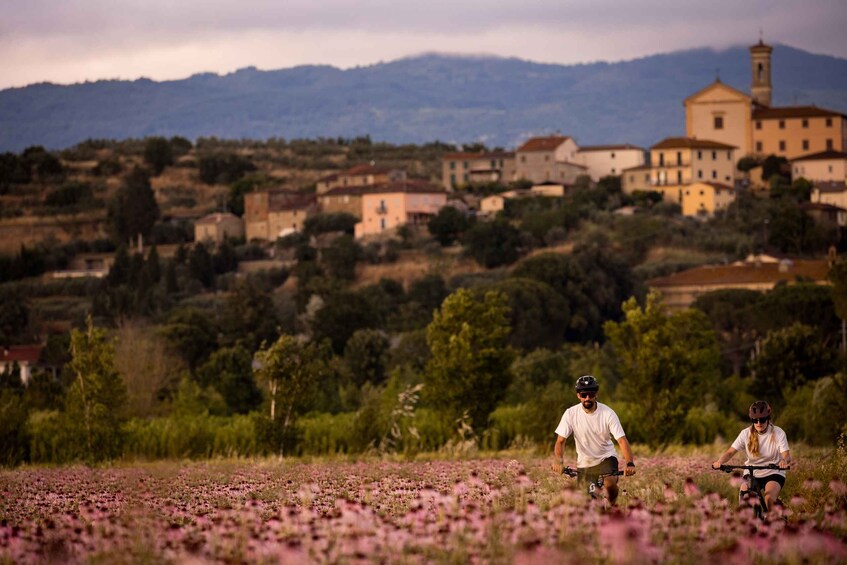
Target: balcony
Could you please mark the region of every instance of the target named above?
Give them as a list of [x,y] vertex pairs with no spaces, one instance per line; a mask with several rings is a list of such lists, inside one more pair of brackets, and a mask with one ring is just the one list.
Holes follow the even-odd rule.
[[379,204],[375,209],[376,213],[382,215],[387,214],[388,212],[388,208],[383,204]]

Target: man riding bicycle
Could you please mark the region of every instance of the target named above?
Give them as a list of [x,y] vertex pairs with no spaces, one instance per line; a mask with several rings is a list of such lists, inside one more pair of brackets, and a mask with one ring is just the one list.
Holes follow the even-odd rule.
[[614,437],[621,449],[626,465],[622,470],[626,476],[635,475],[635,466],[631,449],[618,417],[610,407],[596,401],[600,385],[593,376],[587,375],[577,379],[575,387],[576,394],[580,402],[565,411],[556,430],[558,437],[554,447],[554,462],[551,469],[557,473],[562,473],[564,466],[564,447],[567,439],[570,435],[574,436],[577,454],[577,465],[582,481],[595,481],[602,476],[610,503],[614,505],[618,496],[617,476],[609,474],[618,471],[619,465],[616,452],[610,437]]

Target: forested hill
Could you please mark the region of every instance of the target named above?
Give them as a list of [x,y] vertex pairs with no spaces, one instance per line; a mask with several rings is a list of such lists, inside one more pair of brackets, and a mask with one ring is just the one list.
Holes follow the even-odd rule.
[[[270,137],[303,138],[369,135],[374,139],[398,143],[434,141],[459,142],[482,141],[491,146],[513,147],[528,136],[558,131],[574,136],[581,145],[626,142],[646,147],[667,136],[684,134],[683,99],[713,81],[718,72],[721,80],[747,93],[750,84],[749,55],[746,46],[720,51],[701,49],[668,53],[615,64],[601,63],[568,66],[533,63],[516,59],[427,55],[346,70],[325,66],[305,66],[269,72],[249,67],[227,75],[203,74],[177,81],[102,81],[64,86],[45,83],[0,91],[0,151],[19,151],[34,144],[57,150],[89,138],[122,139],[149,135],[265,139]],[[815,105],[847,113],[847,60],[776,45],[773,56],[774,104]]]

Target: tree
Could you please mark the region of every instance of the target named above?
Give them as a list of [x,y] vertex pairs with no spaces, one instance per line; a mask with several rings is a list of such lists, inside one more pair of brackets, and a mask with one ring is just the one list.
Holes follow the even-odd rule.
[[509,321],[511,329],[509,343],[514,347],[526,352],[539,348],[555,349],[561,346],[565,339],[565,333],[570,321],[570,313],[568,305],[564,298],[546,283],[526,278],[511,277],[485,288],[503,293],[507,297],[509,305]]
[[222,348],[212,354],[206,363],[199,368],[197,372],[199,383],[205,387],[212,387],[219,393],[226,403],[230,413],[244,414],[260,406],[262,398],[253,376],[251,354],[241,346],[236,346],[229,348]]
[[141,167],[136,167],[126,176],[122,185],[109,205],[108,214],[110,229],[114,241],[119,244],[124,243],[139,236],[147,237],[159,216],[159,209],[150,183],[148,174]]
[[6,346],[26,341],[26,335],[29,324],[30,310],[28,301],[22,292],[10,286],[0,287],[0,347]]
[[678,439],[687,411],[695,406],[704,404],[717,384],[719,376],[720,348],[709,319],[701,311],[692,309],[668,315],[663,311],[659,294],[651,291],[642,309],[633,297],[623,305],[624,319],[620,322],[606,321],[604,329],[620,360],[622,379],[618,389],[620,398],[629,403],[633,416],[644,435],[643,440],[653,446],[661,446]]
[[757,304],[763,299],[764,295],[758,291],[743,289],[724,289],[706,293],[698,297],[692,306],[704,312],[710,319],[717,334],[724,344],[724,350],[732,368],[732,374],[740,375],[754,343],[757,332],[756,320]]
[[325,266],[327,271],[332,277],[340,280],[351,281],[355,279],[356,275],[356,262],[361,253],[361,248],[353,239],[351,235],[344,235],[334,239],[330,245],[321,251],[321,262]]
[[118,327],[118,337],[115,349],[114,366],[121,375],[126,386],[128,414],[133,417],[147,418],[156,414],[159,403],[169,389],[176,385],[175,375],[185,368],[180,358],[169,348],[162,336],[142,323],[135,321],[125,321]]
[[812,328],[802,324],[796,323],[791,326],[770,332],[762,342],[758,352],[751,366],[753,376],[752,392],[759,398],[767,398],[776,411],[784,406],[785,400],[792,392],[809,382],[835,372],[835,357],[834,350],[822,344],[817,332]]
[[68,366],[74,378],[66,400],[65,413],[65,427],[68,432],[67,441],[78,441],[78,452],[86,460],[93,461],[115,457],[121,454],[122,442],[121,425],[126,418],[125,411],[127,396],[126,387],[114,364],[114,345],[107,337],[105,331],[95,327],[89,316],[85,331],[71,330],[71,360]]
[[257,279],[249,278],[237,282],[234,290],[224,304],[220,320],[220,325],[223,333],[224,343],[230,346],[239,345],[251,352],[255,352],[265,342],[270,343],[278,338],[280,321],[272,294]]
[[279,457],[284,456],[284,447],[288,432],[294,425],[298,416],[308,408],[312,401],[318,383],[326,370],[329,351],[325,344],[318,344],[314,342],[304,343],[291,335],[283,334],[271,345],[256,352],[253,363],[257,379],[267,391],[269,403],[269,417],[272,424],[280,429]]
[[341,354],[348,340],[357,330],[377,327],[379,323],[378,315],[368,300],[359,293],[345,292],[332,292],[326,297],[323,306],[315,313],[310,325],[314,339],[318,341],[329,340],[333,350],[337,354]]
[[828,274],[828,277],[832,284],[832,297],[836,312],[839,318],[843,321],[847,321],[847,260],[843,257],[834,262]]
[[201,310],[196,308],[182,308],[173,311],[160,331],[172,348],[187,364],[190,372],[194,374],[196,370],[211,354],[217,347],[218,328],[209,316]]
[[486,427],[489,415],[503,397],[511,379],[510,366],[515,354],[507,344],[509,336],[508,307],[507,299],[502,293],[487,292],[481,300],[476,299],[470,290],[460,289],[447,298],[427,328],[427,341],[432,353],[424,374],[424,393],[431,403],[453,421],[467,411],[477,432]]
[[470,227],[472,223],[465,213],[452,206],[444,206],[439,211],[429,222],[427,227],[430,234],[444,247],[451,245]]
[[166,139],[162,137],[151,137],[146,140],[143,156],[145,162],[150,168],[154,176],[161,174],[166,167],[173,164],[174,160],[172,147],[170,142]]
[[385,370],[386,356],[390,346],[389,340],[384,333],[377,330],[364,329],[355,331],[346,344],[344,350],[344,361],[351,374],[352,381],[358,388],[367,382],[377,385],[382,383],[386,376]]
[[487,268],[492,268],[513,263],[520,257],[520,238],[518,230],[511,225],[507,220],[498,218],[491,222],[479,222],[466,233],[463,239],[463,244],[466,251],[476,262]]

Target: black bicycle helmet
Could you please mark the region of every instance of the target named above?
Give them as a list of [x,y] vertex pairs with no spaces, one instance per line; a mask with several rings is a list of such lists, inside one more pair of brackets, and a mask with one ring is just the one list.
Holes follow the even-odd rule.
[[761,400],[757,400],[750,406],[749,411],[749,416],[751,419],[756,418],[767,418],[771,416],[771,408],[769,404],[765,401]]
[[586,392],[590,391],[597,392],[599,389],[599,384],[593,376],[589,375],[585,375],[578,378],[575,385],[575,389],[577,393],[582,392]]

